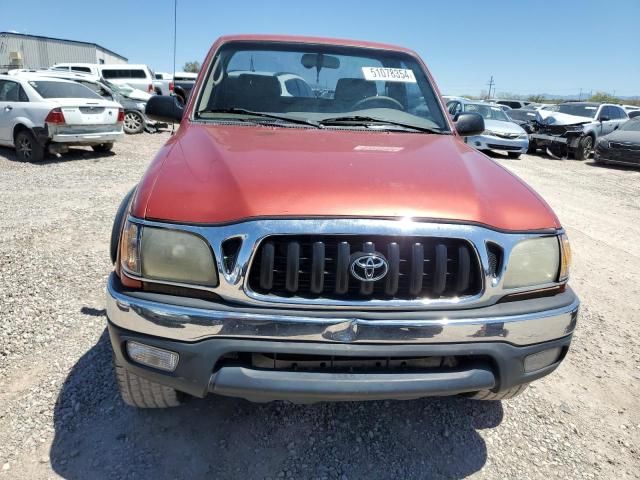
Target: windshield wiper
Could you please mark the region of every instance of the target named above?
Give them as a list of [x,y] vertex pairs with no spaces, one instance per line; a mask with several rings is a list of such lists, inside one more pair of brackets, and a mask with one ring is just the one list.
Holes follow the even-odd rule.
[[285,121],[292,123],[309,125],[318,128],[322,128],[320,124],[311,120],[287,116],[261,112],[240,108],[234,108],[207,109],[196,112],[199,115],[203,113],[224,113],[248,115],[255,117],[266,118]]
[[322,126],[348,123],[365,125],[370,125],[374,124],[381,125],[388,125],[430,133],[439,134],[447,134],[439,129],[426,127],[385,119],[359,115],[352,115],[350,116],[344,116],[324,118],[318,122]]

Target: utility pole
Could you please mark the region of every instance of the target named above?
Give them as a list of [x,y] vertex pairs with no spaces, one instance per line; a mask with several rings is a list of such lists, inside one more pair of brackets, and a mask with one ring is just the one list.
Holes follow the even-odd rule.
[[487,99],[491,100],[491,94],[492,86],[493,88],[495,84],[493,78],[493,77],[492,75],[488,84],[489,88],[488,93],[488,97]]

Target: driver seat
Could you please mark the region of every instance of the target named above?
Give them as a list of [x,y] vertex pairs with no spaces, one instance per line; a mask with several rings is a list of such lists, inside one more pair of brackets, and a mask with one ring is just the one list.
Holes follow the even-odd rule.
[[352,106],[357,102],[365,98],[377,96],[377,89],[375,83],[364,79],[356,78],[342,78],[337,81],[333,100],[343,108],[348,108]]

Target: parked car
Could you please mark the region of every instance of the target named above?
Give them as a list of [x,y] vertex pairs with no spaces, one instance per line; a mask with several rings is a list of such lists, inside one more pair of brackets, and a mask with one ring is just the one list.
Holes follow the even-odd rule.
[[500,99],[493,99],[489,101],[497,104],[509,106],[512,109],[516,109],[523,108],[532,103],[528,101],[518,100],[508,99],[510,100]]
[[58,63],[49,68],[50,70],[67,72],[74,72],[79,73],[90,74],[100,78],[101,75],[99,69],[99,64],[85,63]]
[[123,128],[126,134],[136,134],[141,133],[145,130],[150,131],[157,131],[161,128],[165,128],[168,124],[149,119],[145,114],[146,104],[152,95],[132,87],[126,84],[114,84],[104,80],[100,83],[109,89],[110,94],[116,101],[122,105],[125,111],[125,115],[123,123]]
[[628,120],[628,115],[620,106],[609,104],[601,104],[589,102],[569,102],[560,104],[553,110],[538,110],[536,132],[531,135],[532,148],[544,148],[554,156],[565,157],[571,155],[578,160],[584,160],[589,156],[594,145],[600,137],[610,133]]
[[613,132],[598,139],[595,150],[594,157],[594,162],[605,164],[609,163],[627,165],[640,166],[640,118],[635,118],[626,122]]
[[631,118],[635,118],[640,116],[640,110],[634,110],[629,112],[628,113],[628,117]]
[[26,161],[39,161],[43,159],[46,152],[63,153],[72,145],[90,146],[96,151],[110,151],[115,141],[123,136],[124,111],[118,103],[104,99],[86,87],[75,82],[56,78],[47,78],[37,75],[22,74],[16,76],[0,75],[0,144],[14,147],[19,159]]
[[173,75],[169,73],[163,72],[155,72],[154,75],[155,79],[154,82],[154,86],[156,94],[161,95],[171,95],[174,90]]
[[46,69],[48,70],[25,70],[12,72],[13,75],[27,73],[32,76],[39,76],[49,78],[60,78],[73,81],[85,86],[105,99],[115,101],[123,107],[125,114],[123,124],[123,131],[128,134],[136,134],[146,130],[155,131],[168,125],[162,124],[148,119],[144,114],[147,100],[151,97],[151,94],[133,88],[125,84],[113,84],[90,73],[82,73],[67,71]]
[[135,88],[151,93],[155,93],[154,80],[154,76],[151,70],[148,66],[140,64],[98,64],[76,63],[59,63],[50,68],[54,70],[61,70],[76,71],[80,73],[90,73],[113,83],[120,84],[127,84]]
[[522,153],[527,152],[529,144],[527,132],[520,126],[512,121],[504,111],[501,105],[460,100],[454,100],[447,103],[450,115],[454,116],[462,112],[479,113],[484,119],[486,129],[482,134],[465,138],[466,143],[481,151],[505,151],[510,158],[518,159]]
[[[417,54],[408,49],[364,42],[298,37],[242,35],[221,38],[213,44],[187,107],[171,96],[152,96],[146,110],[149,117],[182,124],[155,157],[138,186],[123,200],[114,223],[111,254],[116,268],[108,279],[106,311],[119,388],[125,403],[139,407],[178,406],[186,397],[213,393],[258,401],[283,400],[306,402],[325,400],[400,399],[459,394],[485,400],[510,398],[522,392],[528,383],[552,372],[567,354],[580,303],[567,284],[570,253],[566,235],[553,211],[526,184],[490,159],[464,144],[461,138],[483,133],[485,121],[476,113],[458,112],[454,123],[443,108],[433,81]],[[335,91],[332,98],[282,96],[277,77],[247,73],[233,78],[226,70],[259,58],[262,69],[294,74]],[[406,98],[421,96],[412,108]]]

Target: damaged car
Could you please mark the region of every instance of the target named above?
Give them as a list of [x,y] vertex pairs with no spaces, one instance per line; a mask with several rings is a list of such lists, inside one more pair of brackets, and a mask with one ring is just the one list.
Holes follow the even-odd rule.
[[604,164],[615,164],[636,166],[640,166],[640,118],[635,118],[626,122],[618,129],[610,134],[600,138],[597,143],[594,155],[594,162]]
[[571,156],[577,160],[587,159],[599,138],[612,132],[629,119],[628,115],[620,106],[609,104],[602,104],[586,102],[569,102],[558,105],[553,111],[545,110],[537,110],[536,132],[530,135],[531,149],[534,150],[540,148],[545,149],[550,155],[561,158],[566,158]]
[[465,137],[465,143],[482,152],[493,151],[506,152],[509,158],[518,159],[520,155],[527,152],[529,147],[528,133],[520,126],[511,120],[501,105],[473,102],[462,100],[453,100],[446,103],[449,114],[454,116],[463,112],[479,114],[483,117],[486,129],[481,135]]

